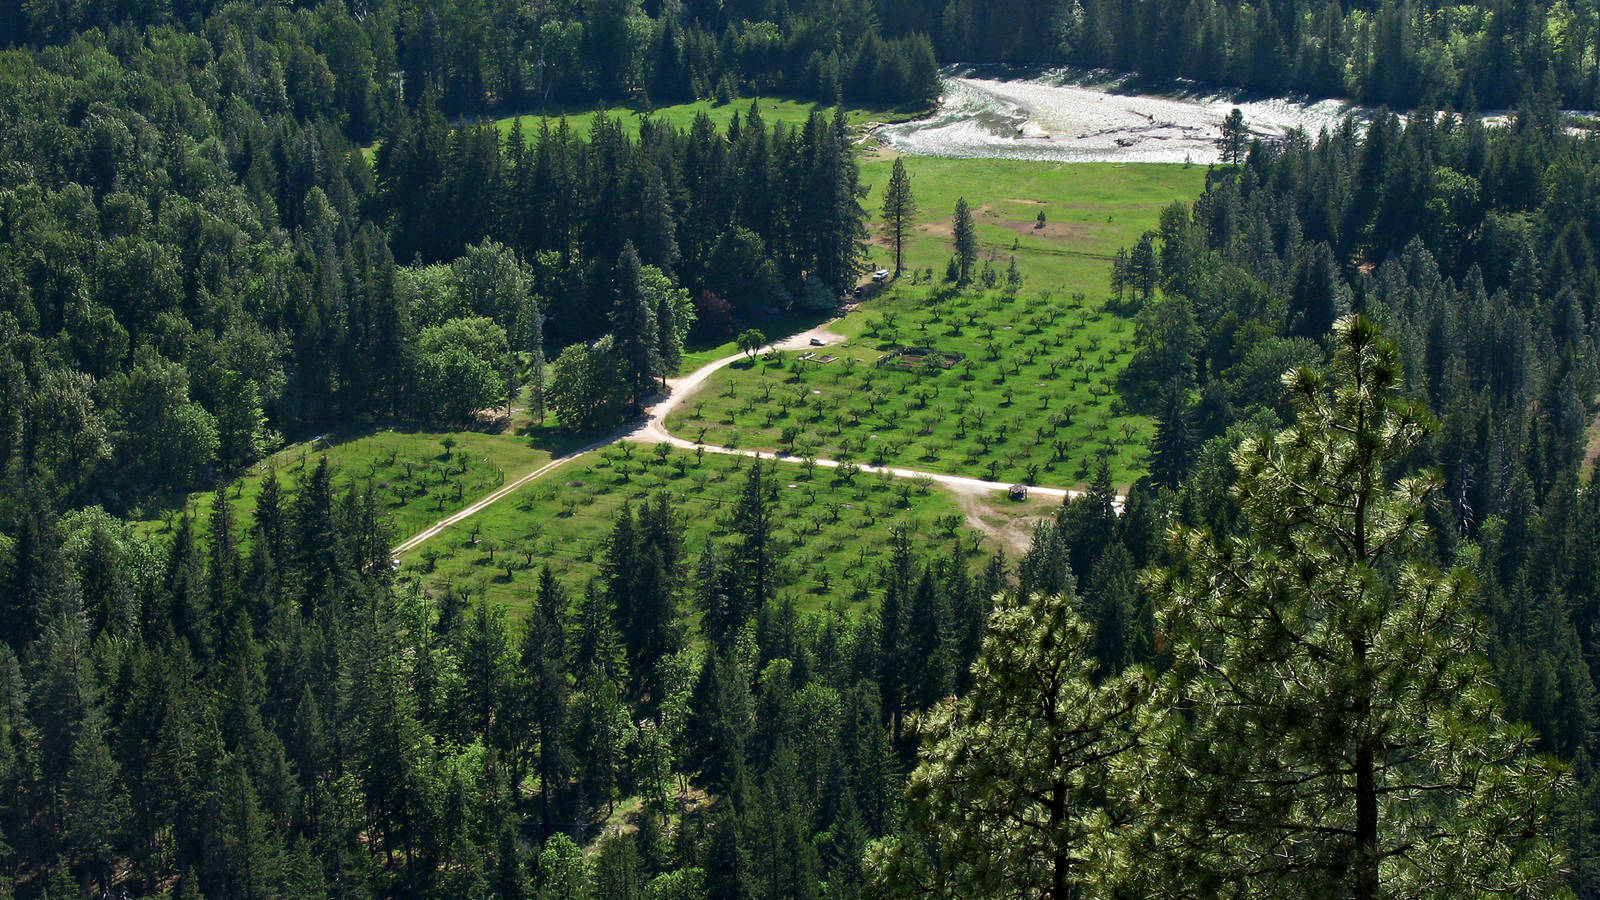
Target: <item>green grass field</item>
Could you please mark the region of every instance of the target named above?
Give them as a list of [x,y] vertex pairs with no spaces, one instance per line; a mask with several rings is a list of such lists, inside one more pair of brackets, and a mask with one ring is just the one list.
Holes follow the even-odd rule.
[[[542,564],[548,561],[559,579],[575,592],[597,574],[614,517],[624,501],[639,504],[666,490],[684,526],[684,543],[693,564],[709,540],[730,541],[725,522],[739,496],[753,458],[725,455],[622,443],[570,461],[470,519],[456,524],[402,559],[401,577],[416,576],[431,590],[465,590],[505,605],[514,620],[525,614]],[[963,553],[980,555],[995,548],[977,532],[961,527],[968,509],[988,522],[1048,514],[1055,504],[1046,500],[1014,505],[1001,497],[960,499],[933,484],[856,474],[848,484],[836,470],[779,462],[772,480],[781,559],[777,584],[796,595],[801,609],[817,609],[831,601],[847,602],[873,590],[891,530],[897,523],[910,529],[922,553],[958,540]]]
[[[846,341],[820,350],[777,354],[767,361],[731,366],[708,381],[694,401],[681,405],[666,423],[674,434],[716,445],[771,449],[1009,480],[1066,485],[1086,482],[1101,455],[1107,457],[1114,481],[1125,486],[1141,475],[1152,423],[1124,408],[1114,387],[1132,355],[1132,321],[1105,309],[1111,255],[1157,225],[1160,208],[1198,193],[1205,169],[1178,165],[1054,164],[1021,161],[904,157],[920,210],[905,250],[905,275],[832,326]],[[940,281],[951,250],[950,227],[955,198],[964,196],[974,212],[982,253],[1002,278],[1014,255],[1025,282],[1013,296],[1001,290],[954,291]],[[893,156],[880,152],[863,161],[863,181],[873,186],[865,205],[876,214]],[[945,365],[881,362],[896,347],[932,348]],[[891,269],[892,252],[875,221],[870,263]],[[1040,209],[1047,214],[1044,228],[1035,227]],[[911,274],[932,268],[932,280]]]
[[[792,310],[752,324],[771,340],[777,340],[812,328],[822,324],[834,315],[832,311],[826,312]],[[714,344],[709,344],[691,337],[688,342],[677,374],[689,374],[704,365],[740,352],[736,342],[732,339]]]
[[[540,447],[531,446],[528,437],[506,434],[487,434],[469,431],[439,432],[387,428],[338,430],[285,448],[258,463],[226,487],[244,536],[249,534],[261,485],[269,472],[275,472],[285,495],[292,496],[302,478],[308,477],[324,456],[328,459],[336,491],[372,483],[384,512],[390,517],[394,538],[399,541],[542,465],[581,441],[571,437],[549,442],[551,435],[541,432]],[[174,508],[154,517],[133,521],[135,532],[146,535],[169,534],[182,510]],[[215,492],[204,491],[191,494],[185,503],[198,529],[204,533]],[[447,437],[453,442],[448,454],[443,442]]]
[[[627,134],[637,137],[640,119],[648,116],[681,130],[687,130],[699,113],[705,112],[719,130],[724,130],[736,112],[743,119],[747,117],[752,102],[756,103],[767,126],[780,122],[790,126],[803,125],[815,108],[831,116],[832,108],[812,103],[772,97],[743,98],[720,104],[711,99],[647,109],[637,104],[601,109],[590,105],[548,109],[544,112],[496,119],[495,126],[503,135],[510,131],[513,122],[521,118],[525,136],[531,140],[538,132],[541,120],[549,120],[552,129],[563,116],[576,136],[587,135],[595,116],[604,112],[619,120]],[[872,122],[898,122],[921,115],[926,111],[911,107],[895,108],[845,106],[846,119],[853,128]]]

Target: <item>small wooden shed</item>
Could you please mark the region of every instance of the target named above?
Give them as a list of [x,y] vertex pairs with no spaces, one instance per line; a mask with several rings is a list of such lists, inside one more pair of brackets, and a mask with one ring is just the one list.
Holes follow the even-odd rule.
[[1019,502],[1026,501],[1028,494],[1028,487],[1024,484],[1018,483],[1012,485],[1009,489],[1009,499],[1013,501]]

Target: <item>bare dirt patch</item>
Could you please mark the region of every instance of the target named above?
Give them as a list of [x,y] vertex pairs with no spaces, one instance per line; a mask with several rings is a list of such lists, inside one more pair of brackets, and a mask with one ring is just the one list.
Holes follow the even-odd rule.
[[1055,504],[1051,501],[1032,500],[1019,504],[1005,499],[1001,492],[980,495],[964,492],[955,492],[965,516],[967,526],[980,532],[1001,547],[1009,557],[1015,559],[1025,554],[1031,545],[1033,530],[1036,525],[1050,518]]
[[993,223],[1022,236],[1032,236],[1064,241],[1081,240],[1089,236],[1093,229],[1088,224],[1079,222],[1049,222],[1041,229],[1034,220],[998,220]]

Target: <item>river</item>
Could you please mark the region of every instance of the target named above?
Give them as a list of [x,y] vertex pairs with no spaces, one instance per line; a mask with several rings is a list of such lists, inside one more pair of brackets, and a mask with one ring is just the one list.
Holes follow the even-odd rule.
[[950,157],[989,157],[1059,161],[1175,162],[1214,163],[1221,157],[1215,143],[1223,120],[1235,106],[1241,110],[1250,134],[1271,140],[1297,128],[1314,137],[1323,128],[1332,129],[1348,114],[1364,122],[1374,111],[1336,100],[1240,99],[1206,91],[1191,83],[1176,82],[1160,95],[1135,92],[1118,76],[1079,70],[1057,70],[1019,74],[995,68],[950,68],[945,71],[944,95],[936,112],[929,118],[883,127],[875,133],[890,147],[911,154]]

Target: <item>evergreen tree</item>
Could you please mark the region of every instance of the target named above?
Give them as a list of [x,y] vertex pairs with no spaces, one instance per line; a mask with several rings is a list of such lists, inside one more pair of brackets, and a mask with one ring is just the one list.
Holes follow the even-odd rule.
[[1146,302],[1150,300],[1159,282],[1160,270],[1152,233],[1147,232],[1142,235],[1129,255],[1124,274],[1126,285],[1136,291],[1140,300]]
[[1131,554],[1121,541],[1116,541],[1102,554],[1092,570],[1087,592],[1087,608],[1092,617],[1096,640],[1096,655],[1106,671],[1119,672],[1134,664],[1149,664],[1155,662],[1155,642],[1153,614],[1148,598],[1137,582],[1137,571]]
[[544,424],[547,407],[545,394],[547,373],[546,368],[547,362],[544,346],[544,314],[537,299],[529,298],[525,303],[522,315],[524,321],[523,330],[528,357],[529,375],[529,411],[540,425]]
[[642,411],[643,401],[653,380],[664,372],[660,350],[660,333],[656,312],[645,297],[640,260],[630,241],[625,244],[616,266],[614,278],[614,298],[609,317],[613,328],[615,350],[622,365],[624,380],[627,386],[630,407],[634,413]]
[[1243,112],[1235,107],[1224,119],[1220,127],[1220,133],[1215,142],[1221,154],[1221,160],[1224,165],[1237,165],[1242,161],[1248,140],[1248,132],[1245,126]]
[[243,898],[268,898],[277,893],[282,874],[279,836],[269,830],[270,824],[260,808],[255,790],[241,761],[231,758],[224,767],[222,790],[221,836],[227,861],[226,895]]
[[683,347],[679,334],[678,313],[668,298],[662,297],[655,308],[658,328],[658,353],[661,363],[660,369],[661,385],[663,392],[667,389],[666,380],[668,374],[676,372],[681,364]]
[[902,270],[903,248],[904,239],[910,228],[917,209],[911,186],[909,175],[905,171],[903,157],[896,157],[890,177],[884,191],[882,213],[886,229],[895,251],[895,264],[894,272],[897,277]]
[[748,900],[755,896],[751,883],[753,875],[742,835],[742,823],[730,803],[724,801],[717,804],[713,812],[705,860],[705,884],[707,900]]
[[66,856],[83,875],[83,880],[105,890],[110,890],[118,851],[131,819],[129,796],[123,783],[121,770],[106,744],[102,713],[97,709],[90,709],[79,726],[66,776],[62,799]]
[[503,607],[491,604],[486,597],[480,597],[454,637],[457,680],[454,684],[454,696],[449,698],[456,731],[464,743],[476,738],[498,748],[504,748],[508,738],[505,722],[500,721],[510,684],[510,648],[505,631]]
[[591,579],[576,609],[571,660],[572,671],[579,680],[587,678],[591,672],[600,671],[615,684],[626,680],[626,652],[617,629],[615,608],[607,591]]
[[171,545],[165,587],[171,602],[166,616],[155,610],[156,628],[188,642],[191,653],[201,659],[208,659],[215,648],[213,620],[214,611],[210,605],[202,560],[195,541],[193,523],[187,513],[181,517]]
[[1067,594],[1036,595],[1029,599],[1006,598],[997,606],[975,668],[973,691],[952,705],[936,707],[922,728],[924,748],[909,785],[906,831],[873,845],[868,865],[875,888],[890,896],[1073,896],[1094,876],[1098,835],[1128,814],[1117,806],[1111,777],[1117,759],[1137,746],[1136,711],[1149,693],[1150,674],[1140,667],[1096,682],[1092,629],[1072,610],[1077,599]]
[[1192,416],[1188,399],[1188,386],[1181,377],[1173,377],[1163,388],[1159,403],[1155,432],[1151,445],[1150,471],[1152,480],[1166,488],[1175,488],[1189,469],[1197,448],[1190,421]]
[[[219,487],[213,498],[208,539],[208,571],[210,591],[209,607],[225,627],[235,612],[241,611],[243,574],[242,561],[238,550],[233,513],[225,488]],[[223,647],[222,652],[226,653],[229,648]]]
[[732,561],[740,582],[739,610],[731,619],[741,625],[753,611],[761,608],[772,594],[777,554],[773,539],[776,483],[769,470],[759,461],[753,461],[747,468],[745,482],[734,510],[731,530],[739,537]]
[[949,601],[931,568],[923,569],[911,599],[909,614],[908,648],[912,659],[916,660],[914,683],[908,685],[908,705],[912,708],[927,708],[950,694],[954,680]]
[[1235,453],[1237,496],[1250,526],[1249,537],[1221,540],[1193,528],[1178,528],[1172,548],[1182,566],[1151,578],[1152,591],[1169,599],[1159,615],[1176,657],[1163,694],[1174,710],[1192,709],[1148,778],[1141,803],[1155,803],[1148,849],[1167,861],[1141,870],[1158,877],[1146,889],[1162,892],[1168,876],[1187,890],[1229,889],[1371,898],[1409,894],[1461,896],[1484,892],[1541,893],[1553,887],[1562,854],[1549,839],[1549,805],[1561,780],[1553,764],[1530,755],[1531,733],[1507,723],[1494,693],[1468,580],[1461,572],[1441,573],[1418,558],[1428,536],[1423,513],[1441,482],[1431,473],[1386,484],[1386,477],[1426,435],[1425,413],[1394,400],[1402,379],[1397,352],[1364,317],[1339,320],[1331,390],[1324,376],[1301,368],[1284,376],[1298,411],[1298,421],[1280,434],[1246,440]]
[[540,822],[543,834],[548,836],[552,830],[551,803],[557,786],[563,782],[570,762],[570,753],[565,737],[569,700],[564,637],[561,625],[566,602],[565,593],[555,581],[551,568],[546,564],[542,569],[535,603],[523,632],[519,651],[516,684],[517,700],[512,711],[529,744],[536,742],[535,766],[540,786]]
[[594,669],[579,683],[580,690],[572,711],[573,747],[581,797],[588,803],[605,802],[607,816],[611,815],[626,777],[625,747],[632,726],[617,683],[611,680],[603,669]]
[[974,220],[966,201],[963,196],[956,201],[952,228],[955,266],[957,275],[956,282],[959,286],[965,286],[971,282],[972,270],[978,259],[979,249]]
[[648,896],[642,871],[641,861],[633,834],[622,834],[612,833],[601,839],[592,872],[592,886],[589,896],[594,900],[643,900]]
[[686,760],[700,775],[710,789],[719,793],[728,793],[742,776],[745,763],[746,743],[751,731],[753,712],[748,681],[739,665],[714,655],[708,655],[704,661],[694,687],[690,708],[693,712],[685,734],[689,749]]
[[683,579],[682,524],[672,508],[667,494],[663,491],[644,504],[637,519],[635,534],[637,541],[636,560],[629,575],[631,584],[627,605],[622,608],[622,627],[632,681],[629,693],[653,710],[663,701],[666,686],[660,682],[662,662],[680,649],[682,643],[678,605]]

